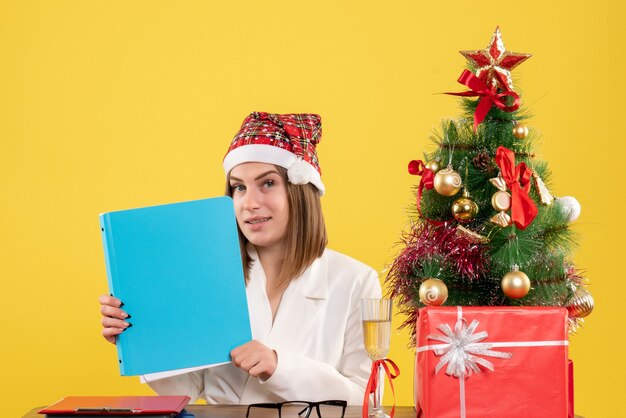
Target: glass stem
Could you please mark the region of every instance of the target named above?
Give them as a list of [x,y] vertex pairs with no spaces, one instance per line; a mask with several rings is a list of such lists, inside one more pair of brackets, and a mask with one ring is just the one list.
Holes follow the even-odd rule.
[[377,372],[378,376],[378,383],[374,395],[374,406],[375,416],[382,416],[382,395],[384,383],[384,378],[382,365],[379,364]]

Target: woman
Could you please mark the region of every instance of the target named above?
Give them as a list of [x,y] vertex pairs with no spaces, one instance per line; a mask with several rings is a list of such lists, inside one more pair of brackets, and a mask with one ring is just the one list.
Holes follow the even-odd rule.
[[[327,240],[320,199],[325,190],[315,150],[321,138],[321,121],[319,115],[307,114],[278,115],[258,112],[248,116],[230,146],[223,163],[227,178],[228,194],[233,198],[242,249],[248,302],[253,340],[231,351],[231,363],[154,381],[144,377],[158,394],[185,394],[195,400],[202,397],[209,403],[238,403],[243,404],[297,400],[317,401],[329,399],[347,400],[349,404],[361,404],[371,365],[364,349],[359,299],[382,297],[376,272],[362,263],[326,248]],[[103,335],[110,343],[128,327],[128,314],[121,309],[121,301],[109,296],[101,296]]]

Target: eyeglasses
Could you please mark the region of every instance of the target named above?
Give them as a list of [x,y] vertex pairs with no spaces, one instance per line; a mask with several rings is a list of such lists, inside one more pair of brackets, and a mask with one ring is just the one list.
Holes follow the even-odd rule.
[[[318,418],[344,418],[347,402],[343,400],[328,400],[319,402],[297,401],[290,401],[278,403],[261,403],[249,404],[245,418],[249,418],[251,408],[278,409],[278,418],[309,418],[312,412],[315,408]],[[253,416],[257,415],[255,412]]]

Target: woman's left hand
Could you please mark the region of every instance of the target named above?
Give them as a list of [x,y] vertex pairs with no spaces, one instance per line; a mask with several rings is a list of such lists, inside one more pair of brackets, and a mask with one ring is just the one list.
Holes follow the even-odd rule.
[[275,371],[277,366],[277,353],[257,340],[253,340],[232,350],[230,354],[233,364],[247,372],[252,376],[261,378],[263,380],[269,379]]

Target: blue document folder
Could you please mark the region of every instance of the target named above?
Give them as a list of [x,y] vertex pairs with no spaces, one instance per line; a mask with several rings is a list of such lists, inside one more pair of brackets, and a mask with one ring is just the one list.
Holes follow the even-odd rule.
[[104,213],[100,217],[107,275],[110,292],[124,303],[123,309],[132,316],[128,321],[133,325],[117,337],[117,348],[121,375],[136,375],[208,365],[230,361],[229,353],[233,348],[251,340],[251,333],[238,235],[232,200],[229,196]]

